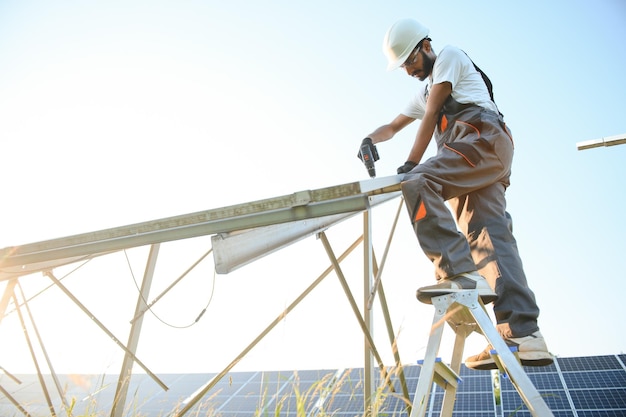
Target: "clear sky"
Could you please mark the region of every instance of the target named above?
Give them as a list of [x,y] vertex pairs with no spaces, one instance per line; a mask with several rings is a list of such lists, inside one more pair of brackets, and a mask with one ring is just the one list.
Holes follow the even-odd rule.
[[[622,0],[505,2],[501,1],[239,1],[0,1],[0,128],[2,196],[0,215],[0,247],[13,246],[367,179],[367,173],[355,156],[362,137],[399,114],[420,84],[400,71],[387,72],[381,45],[386,30],[397,18],[415,17],[430,28],[436,53],[448,43],[463,48],[493,80],[496,100],[515,137],[516,153],[508,204],[528,278],[542,310],[540,325],[552,353],[561,356],[616,354],[626,350],[623,320],[624,268],[626,145],[578,151],[575,143],[626,133],[624,97],[626,90],[626,4]],[[230,274],[214,276],[211,257],[157,304],[145,321],[138,356],[154,372],[203,372],[220,370],[330,264],[320,241],[310,238]],[[237,369],[300,369],[362,366],[362,335],[335,276],[331,275],[244,360]],[[49,289],[29,303],[50,357],[60,372],[118,372],[123,352],[56,289]],[[433,282],[432,268],[421,252],[403,211],[383,278],[403,362],[412,363],[423,356],[433,310],[415,301],[415,289]],[[147,249],[128,250],[132,275],[124,252],[93,261],[63,281],[121,341],[126,342],[137,294],[133,278],[141,280]],[[152,299],[210,247],[210,238],[162,245]],[[14,312],[0,326],[0,364],[13,373],[33,370]],[[379,145],[378,176],[393,175],[406,158],[417,128],[417,122],[389,142]],[[375,249],[380,258],[397,201],[374,211]],[[359,235],[359,217],[330,230],[329,239],[338,254]],[[35,274],[20,281],[29,297],[50,283]],[[377,321],[374,334],[386,364],[392,363],[384,329]],[[358,301],[362,280],[356,259],[346,267]],[[483,349],[484,341],[472,339],[466,354]],[[196,325],[180,330],[196,318],[210,300],[208,310]]]

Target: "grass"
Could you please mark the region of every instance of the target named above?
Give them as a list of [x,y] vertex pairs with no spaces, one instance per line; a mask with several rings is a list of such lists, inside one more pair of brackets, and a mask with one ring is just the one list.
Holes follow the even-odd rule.
[[[357,376],[347,370],[343,372],[329,373],[315,381],[302,381],[298,373],[288,373],[278,380],[267,380],[264,376],[259,392],[249,392],[236,394],[239,398],[258,399],[254,413],[242,411],[239,415],[249,415],[255,417],[279,417],[287,414],[299,417],[330,417],[341,411],[360,409],[353,415],[366,417],[375,416],[387,417],[398,416],[407,416],[407,404],[399,393],[390,392],[388,384],[383,380],[375,387],[369,407],[364,410],[362,374]],[[103,377],[100,381],[101,386],[96,389],[94,394],[88,396],[83,399],[71,398],[68,407],[62,411],[66,417],[102,417],[110,415],[111,410],[99,409],[97,394],[105,388]],[[185,415],[197,417],[204,416],[221,417],[220,409],[225,401],[223,396],[225,388],[217,388]],[[136,390],[122,414],[125,417],[146,417],[140,410],[145,401],[141,401]],[[172,415],[176,415],[171,404],[164,405],[164,409],[159,416],[164,417],[173,411]],[[77,403],[88,400],[88,404],[78,411]]]
[[[262,374],[261,381],[251,382],[250,375],[237,379],[236,374],[228,375],[194,407],[184,415],[195,417],[205,416],[220,417],[224,414],[230,414],[240,400],[247,405],[247,410],[241,410],[237,415],[256,417],[277,417],[287,415],[301,417],[327,417],[336,415],[340,412],[353,411],[352,417],[406,417],[411,404],[406,401],[400,393],[391,391],[388,384],[381,375],[373,393],[368,407],[364,409],[363,391],[363,369],[359,370],[341,370],[317,376],[302,372],[309,377],[301,378],[298,372],[273,373]],[[111,412],[110,395],[115,388],[115,384],[107,383],[102,375],[90,394],[82,398],[71,398],[68,405],[56,416],[69,417],[108,417]],[[147,413],[140,411],[150,400],[139,396],[144,395],[137,388],[130,394],[122,416],[127,417],[146,417]],[[159,417],[176,416],[175,404],[169,399],[164,399]],[[498,372],[492,372],[492,387],[496,404],[500,405],[500,376]],[[397,370],[389,371],[388,377],[393,381],[399,380]],[[14,412],[15,417],[29,414]],[[35,412],[31,416],[36,417],[43,415]],[[181,410],[184,404],[178,403]],[[255,386],[252,391],[246,389]],[[516,415],[518,410],[509,415]],[[154,411],[153,401],[151,405]]]

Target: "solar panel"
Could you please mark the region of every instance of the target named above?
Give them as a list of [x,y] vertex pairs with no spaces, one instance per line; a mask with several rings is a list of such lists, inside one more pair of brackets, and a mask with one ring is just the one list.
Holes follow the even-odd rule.
[[[548,367],[534,368],[524,367],[533,383],[555,415],[575,415],[570,411],[575,409],[578,416],[588,415],[595,416],[626,415],[626,371],[618,357],[609,355],[593,357],[558,358],[554,364]],[[526,410],[519,396],[508,380],[502,378],[502,406],[504,415],[518,410],[515,415],[522,415],[519,410]]]
[[624,417],[625,414],[623,410],[598,410],[594,411],[578,411],[578,417]]
[[[571,409],[565,390],[538,390],[540,394],[548,406],[552,411],[566,411]],[[508,389],[503,389],[501,392],[501,402],[504,415],[508,415],[514,412],[528,410],[519,395],[512,386]]]
[[622,388],[618,389],[613,389],[581,390],[575,390],[570,392],[571,397],[576,409],[587,410],[618,409],[622,409],[626,416],[626,388]]
[[[363,415],[363,368],[345,370],[326,369],[322,370],[251,372],[231,372],[219,381],[196,406],[189,411],[187,415],[216,415],[227,417],[260,415],[301,416],[300,410],[304,408],[308,416],[317,411],[340,417]],[[593,357],[557,358],[552,366],[535,368],[525,367],[525,371],[556,417],[626,417],[626,355],[606,355]],[[473,371],[463,366],[460,373],[462,381],[458,388],[454,417],[496,417],[513,415],[519,417],[531,415],[510,381],[505,376],[500,376],[500,396],[494,390],[494,374],[489,371]],[[130,413],[150,417],[165,416],[212,379],[216,374],[174,374],[158,375],[171,389],[164,391],[145,373],[132,376],[129,392],[133,397],[129,402]],[[69,397],[78,400],[73,413],[93,413],[100,410],[104,413],[110,411],[118,376],[92,376],[58,375]],[[50,413],[35,375],[18,375],[22,385],[0,374],[0,384],[25,407],[32,416],[46,416]],[[394,390],[382,387],[380,375],[376,375],[376,403],[378,415],[405,417],[407,405],[403,397],[397,369],[389,368]],[[421,366],[410,365],[403,368],[411,400],[416,388]],[[429,406],[430,416],[439,415],[444,391],[435,385]],[[4,397],[0,395],[0,415],[17,415],[20,411]],[[60,400],[54,400],[56,412],[62,411]]]
[[529,373],[529,378],[538,391],[557,390],[563,390],[564,388],[563,383],[558,373],[556,372],[536,373]]
[[563,376],[565,383],[570,390],[575,389],[587,389],[610,388],[615,388],[626,387],[626,373],[622,370],[609,370],[601,372],[564,372]]
[[607,355],[603,356],[559,358],[558,363],[562,372],[575,371],[591,371],[598,370],[619,369],[623,370],[624,369],[617,356],[611,355],[612,356]]
[[[492,417],[495,415],[495,404],[493,392],[488,392],[457,393],[455,404],[454,413],[456,415],[469,415],[474,416],[479,415],[488,415]],[[435,394],[433,403],[431,407],[436,416],[440,414],[444,396],[442,391],[438,390]]]
[[490,371],[473,371],[476,375],[468,376],[462,376],[462,381],[459,387],[457,392],[461,393],[466,392],[493,392],[493,379],[492,375]]

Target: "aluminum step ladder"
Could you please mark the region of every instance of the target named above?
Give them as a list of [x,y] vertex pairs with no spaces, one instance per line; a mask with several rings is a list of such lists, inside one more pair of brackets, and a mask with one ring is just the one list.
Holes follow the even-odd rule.
[[[540,417],[554,416],[523,369],[516,355],[500,336],[487,313],[477,291],[470,290],[431,298],[435,310],[433,324],[424,359],[420,362],[422,366],[412,406],[410,417],[423,417],[427,413],[433,382],[445,390],[440,416],[452,416],[458,386],[461,380],[459,375],[466,338],[474,331],[483,334],[493,348],[492,355],[501,373],[506,374],[533,416]],[[447,365],[437,357],[446,321],[456,334],[450,365]]]

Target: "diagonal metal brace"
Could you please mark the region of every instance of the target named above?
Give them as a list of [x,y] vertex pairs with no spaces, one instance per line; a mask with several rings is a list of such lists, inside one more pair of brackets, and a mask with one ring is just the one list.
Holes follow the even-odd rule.
[[[354,298],[337,259],[334,254],[324,231],[319,234],[327,253],[346,295],[369,346],[372,353],[377,361],[382,374],[385,381],[391,381],[387,378],[387,374],[385,367],[376,347],[371,334],[367,327],[366,323],[361,315],[356,302]],[[392,391],[396,391],[391,383],[391,382],[388,382]]]
[[90,318],[128,355],[160,386],[167,391],[169,388],[141,361],[116,337],[108,330],[104,324],[97,319],[62,283],[57,279],[51,271],[46,271],[44,274],[50,278],[86,315]]

